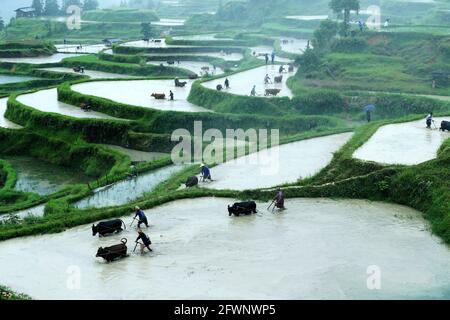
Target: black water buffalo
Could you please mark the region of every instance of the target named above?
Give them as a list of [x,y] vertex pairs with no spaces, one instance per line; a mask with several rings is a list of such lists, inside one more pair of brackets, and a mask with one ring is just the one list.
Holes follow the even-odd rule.
[[198,185],[199,181],[198,177],[194,176],[188,178],[185,184],[187,188],[193,187]]
[[450,122],[448,121],[442,121],[441,124],[440,130],[445,131],[445,130],[450,131]]
[[123,231],[122,226],[123,224],[124,229],[126,229],[126,225],[123,221],[119,219],[114,219],[116,220],[104,221],[100,222],[97,226],[93,225],[92,226],[92,232],[93,236],[96,236],[97,232],[100,236],[105,236],[105,235],[117,232],[119,232]]
[[127,245],[126,247],[127,240],[128,239],[124,238],[122,239],[121,240],[121,244],[116,245],[104,248],[100,247],[97,252],[96,257],[100,257],[107,261],[107,262],[111,262],[119,258],[126,257],[127,255]]
[[229,217],[233,214],[236,216],[238,216],[242,214],[249,215],[253,213],[257,213],[257,209],[256,204],[254,201],[245,201],[247,202],[234,203],[233,206],[228,206]]

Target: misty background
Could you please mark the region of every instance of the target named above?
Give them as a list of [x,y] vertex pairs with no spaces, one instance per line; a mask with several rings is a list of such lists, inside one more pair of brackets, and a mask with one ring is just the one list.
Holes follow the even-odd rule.
[[[31,6],[33,0],[0,0],[0,17],[4,18],[5,22],[9,22],[10,19],[16,15],[14,11],[18,8]],[[121,0],[98,0],[100,8],[109,8],[120,5]]]

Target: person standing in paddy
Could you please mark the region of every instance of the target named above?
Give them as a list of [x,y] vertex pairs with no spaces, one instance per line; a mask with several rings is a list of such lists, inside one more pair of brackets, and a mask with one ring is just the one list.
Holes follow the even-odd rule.
[[227,78],[226,77],[225,81],[224,85],[225,83],[225,88],[227,89],[231,88],[230,87],[229,79]]
[[136,213],[134,219],[139,218],[138,226],[138,230],[140,228],[141,224],[146,224],[144,225],[148,228],[149,227],[148,222],[148,220],[143,210],[142,210],[137,206],[135,207]]

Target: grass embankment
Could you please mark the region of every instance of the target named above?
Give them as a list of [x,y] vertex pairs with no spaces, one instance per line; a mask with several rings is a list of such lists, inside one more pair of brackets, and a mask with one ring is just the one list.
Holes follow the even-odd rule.
[[98,10],[86,11],[82,13],[82,20],[86,21],[103,22],[116,22],[120,23],[127,22],[137,22],[135,23],[145,22],[158,21],[159,19],[153,10],[133,9],[104,9],[102,10]]
[[0,58],[18,58],[25,57],[48,56],[54,54],[57,50],[50,42],[36,41],[16,41],[0,42]]
[[292,83],[294,91],[300,91],[306,88],[326,88],[338,90],[364,90],[390,92],[415,93],[441,95],[450,95],[450,85],[436,82],[436,88],[432,88],[433,72],[441,70],[449,72],[450,68],[449,58],[450,46],[450,36],[431,36],[426,34],[410,33],[379,33],[367,32],[352,38],[346,38],[334,41],[330,51],[323,56],[320,66],[308,71],[301,70],[297,75],[296,81]]
[[29,300],[33,299],[29,296],[25,294],[19,293],[13,291],[9,288],[4,286],[0,286],[0,300]]

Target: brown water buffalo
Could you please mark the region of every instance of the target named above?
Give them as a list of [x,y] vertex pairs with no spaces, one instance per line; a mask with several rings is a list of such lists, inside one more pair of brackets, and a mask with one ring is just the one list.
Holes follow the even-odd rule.
[[175,86],[178,87],[185,87],[187,83],[186,81],[180,81],[177,77],[175,80]]
[[166,99],[166,95],[165,94],[153,93],[151,96],[155,98],[157,100],[164,100]]
[[266,88],[264,96],[265,95],[266,96],[277,96],[281,91],[281,89],[267,89]]
[[122,239],[121,240],[121,244],[103,248],[104,247],[100,247],[97,252],[96,257],[100,257],[107,261],[107,262],[111,262],[117,259],[122,258],[127,256],[127,245],[126,247],[127,240],[128,239],[124,238]]
[[294,72],[294,64],[289,64],[288,67],[288,72]]

